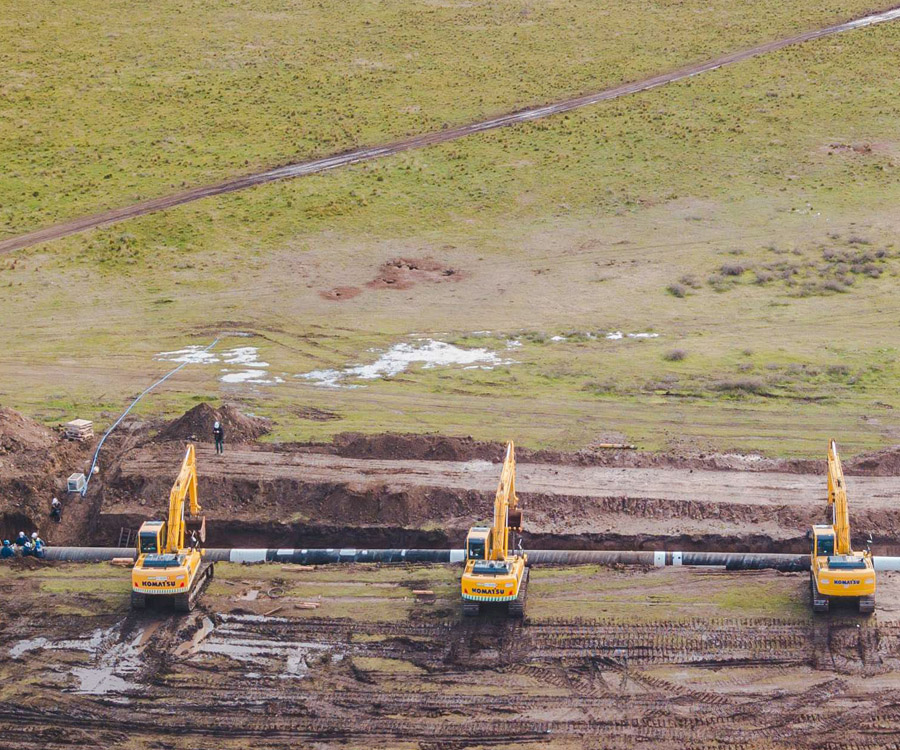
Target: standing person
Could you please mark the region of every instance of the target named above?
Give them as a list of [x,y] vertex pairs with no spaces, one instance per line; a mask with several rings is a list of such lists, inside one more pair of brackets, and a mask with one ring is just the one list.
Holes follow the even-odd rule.
[[61,511],[62,507],[60,502],[57,497],[53,497],[51,504],[50,517],[58,523],[61,521]]
[[214,424],[213,432],[215,441],[216,451],[217,454],[224,454],[224,429],[218,420]]

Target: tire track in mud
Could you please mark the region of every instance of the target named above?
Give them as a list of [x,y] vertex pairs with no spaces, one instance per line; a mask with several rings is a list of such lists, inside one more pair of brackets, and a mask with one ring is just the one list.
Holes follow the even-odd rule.
[[[720,691],[649,671],[651,666],[705,666],[714,671],[748,663],[781,674],[788,664],[803,673],[812,658],[811,626],[803,620],[722,618],[627,625],[610,620],[555,620],[521,624],[489,620],[460,624],[448,622],[357,622],[325,618],[298,620],[237,615],[216,615],[219,637],[250,648],[269,665],[251,667],[277,677],[285,648],[311,641],[343,648],[343,658],[323,666],[314,676],[285,685],[280,679],[247,680],[248,663],[208,655],[184,660],[165,658],[162,673],[123,699],[86,699],[75,709],[50,701],[25,704],[0,701],[0,733],[13,746],[40,738],[43,748],[106,747],[151,741],[173,747],[193,747],[211,739],[227,744],[285,745],[300,740],[339,743],[420,742],[423,747],[524,744],[539,747],[604,736],[604,748],[746,747],[795,748],[820,747],[823,733],[841,729],[842,736],[828,747],[892,748],[900,715],[900,694],[896,691],[859,692],[848,680],[826,669],[817,684],[789,692],[753,691],[734,684]],[[397,684],[395,672],[375,665],[361,681],[349,663],[356,656],[409,659],[423,671]],[[900,623],[877,627],[877,638],[866,638],[880,650],[891,649],[900,632]],[[171,650],[190,628],[163,632],[166,649]],[[847,655],[857,654],[862,666],[872,661],[847,642]],[[466,692],[473,684],[494,686],[495,692]],[[531,693],[516,679],[535,683]]]
[[517,124],[522,124],[675,82],[787,47],[828,36],[895,20],[900,18],[900,9],[895,6],[886,10],[841,23],[772,41],[648,78],[542,106],[521,110],[490,119],[427,133],[378,146],[364,147],[318,159],[293,164],[140,202],[132,205],[78,218],[0,241],[0,255],[102,226],[164,210],[205,198],[234,192],[280,180],[315,174],[350,165],[458,139],[467,136]]

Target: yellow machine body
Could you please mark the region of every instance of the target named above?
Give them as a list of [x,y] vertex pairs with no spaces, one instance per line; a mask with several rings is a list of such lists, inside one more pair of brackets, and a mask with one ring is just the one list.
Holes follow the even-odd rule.
[[493,524],[489,526],[473,526],[467,535],[465,569],[461,579],[461,592],[465,614],[475,614],[480,604],[510,603],[513,616],[522,616],[524,604],[524,588],[527,584],[527,556],[521,551],[511,551],[512,534],[521,530],[522,517],[515,491],[515,456],[513,443],[509,442],[495,499]]
[[832,524],[813,525],[809,535],[811,543],[810,577],[813,610],[827,612],[833,600],[857,600],[860,613],[871,613],[875,607],[876,577],[872,558],[869,551],[857,552],[852,549],[850,541],[849,511],[844,476],[836,445],[832,439],[828,447],[828,496],[827,501],[832,513]]
[[[205,541],[205,524],[203,519],[198,517],[201,509],[198,500],[196,463],[194,446],[189,444],[182,466],[170,493],[169,510],[167,521],[147,521],[142,524],[137,539],[137,559],[132,571],[132,602],[135,607],[145,607],[147,597],[165,598],[172,596],[180,609],[190,609],[195,587],[211,575],[211,566],[203,561],[203,554],[198,545],[186,545],[186,533],[189,528],[186,512],[199,521],[197,542]],[[203,571],[202,581],[198,576]]]

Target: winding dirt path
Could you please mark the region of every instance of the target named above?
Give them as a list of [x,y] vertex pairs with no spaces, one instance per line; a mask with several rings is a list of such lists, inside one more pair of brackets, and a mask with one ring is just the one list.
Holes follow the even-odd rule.
[[786,47],[831,35],[900,19],[900,6],[885,11],[766,43],[652,77],[539,107],[506,114],[495,118],[419,135],[378,146],[363,147],[327,157],[293,164],[140,202],[132,205],[82,217],[0,241],[0,255],[87,230],[170,208],[205,198],[237,191],[279,180],[313,174],[377,158],[454,140],[469,135],[542,118],[661,86]]

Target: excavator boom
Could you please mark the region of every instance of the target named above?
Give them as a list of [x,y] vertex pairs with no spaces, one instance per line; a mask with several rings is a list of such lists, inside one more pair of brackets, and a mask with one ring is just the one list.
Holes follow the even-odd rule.
[[515,493],[515,459],[514,446],[511,441],[508,445],[495,498],[494,509],[493,537],[488,559],[497,560],[504,560],[509,553],[509,536],[510,528],[509,517],[510,511],[517,511],[518,499]]
[[171,553],[183,548],[185,544],[185,531],[186,525],[185,510],[186,500],[189,500],[190,515],[197,517],[201,510],[198,499],[195,450],[193,444],[189,444],[178,475],[170,492],[167,537],[164,551]]
[[832,506],[835,535],[835,554],[846,555],[852,553],[850,541],[849,518],[849,511],[843,471],[835,440],[830,440],[828,455],[828,503]]

